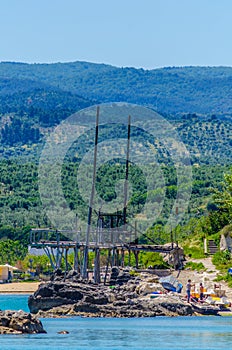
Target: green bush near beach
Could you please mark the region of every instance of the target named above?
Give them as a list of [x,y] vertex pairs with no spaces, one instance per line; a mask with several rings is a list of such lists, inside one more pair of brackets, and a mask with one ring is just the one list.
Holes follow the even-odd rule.
[[198,271],[199,272],[205,271],[206,269],[204,265],[202,264],[204,263],[199,262],[201,263],[193,262],[190,261],[185,264],[185,269],[189,269]]
[[185,245],[183,248],[184,250],[184,254],[189,257],[195,259],[200,259],[205,257],[204,251],[203,248],[204,247],[190,246]]
[[232,261],[231,254],[228,250],[224,251],[220,251],[215,253],[212,259],[213,264],[215,265],[217,269],[223,272],[223,271],[227,271],[232,265]]

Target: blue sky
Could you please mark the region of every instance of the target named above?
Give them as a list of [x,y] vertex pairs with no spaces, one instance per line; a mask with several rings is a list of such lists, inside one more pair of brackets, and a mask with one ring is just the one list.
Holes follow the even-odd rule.
[[232,11],[232,0],[226,0],[68,0],[0,0],[0,33],[1,37],[0,48],[0,61],[41,62],[54,62],[87,61],[99,63],[105,63],[117,66],[143,67],[149,69],[158,67],[195,65],[204,66],[232,66],[232,23],[231,19]]

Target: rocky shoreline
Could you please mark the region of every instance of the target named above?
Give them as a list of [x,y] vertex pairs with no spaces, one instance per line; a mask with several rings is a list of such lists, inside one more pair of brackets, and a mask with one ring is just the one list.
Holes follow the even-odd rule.
[[43,327],[41,322],[38,318],[31,314],[23,311],[22,310],[18,311],[14,311],[8,310],[4,311],[0,310],[0,334],[24,334],[22,333],[31,334],[46,333],[46,332]]
[[[0,334],[20,334],[25,333],[29,334],[46,333],[41,322],[38,318],[47,318],[76,316],[87,317],[115,317],[120,318],[143,317],[170,316],[190,316],[202,314],[209,315],[221,315],[222,308],[199,303],[187,303],[184,294],[167,291],[160,282],[160,277],[164,275],[165,271],[159,271],[154,274],[148,271],[138,272],[131,270],[123,270],[115,267],[111,269],[111,275],[107,285],[102,284],[96,284],[91,281],[85,281],[76,271],[70,271],[67,275],[60,270],[57,270],[48,282],[41,283],[36,291],[29,297],[28,302],[30,313],[19,311],[0,311]],[[190,276],[190,271],[186,271],[187,275],[182,277],[182,283],[184,283],[184,277]],[[167,271],[165,275],[171,275],[171,271]]]
[[121,271],[113,267],[110,282],[110,287],[103,284],[96,284],[84,280],[74,271],[70,271],[68,275],[64,276],[61,271],[57,271],[49,282],[42,283],[34,294],[29,297],[28,303],[31,313],[35,314],[39,317],[57,317],[72,316],[95,317],[144,317],[167,316],[187,316],[194,315],[195,311],[191,304],[188,304],[180,294],[166,291],[159,282],[159,276],[146,273],[142,273],[133,275],[130,271]]

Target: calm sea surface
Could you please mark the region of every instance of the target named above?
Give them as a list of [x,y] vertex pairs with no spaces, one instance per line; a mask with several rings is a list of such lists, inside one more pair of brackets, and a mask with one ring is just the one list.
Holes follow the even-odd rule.
[[[25,349],[31,350],[35,349],[42,350],[58,349],[62,350],[77,349],[99,350],[110,349],[131,349],[135,350],[142,349],[170,349],[174,350],[185,349],[232,349],[232,317],[161,317],[141,319],[105,319],[101,318],[95,319],[75,317],[63,319],[43,319],[41,320],[48,334],[36,335],[0,335],[0,349],[20,350]],[[22,309],[27,311],[27,296],[18,296],[0,295],[0,309]],[[66,335],[57,334],[61,330],[66,330],[70,333]]]

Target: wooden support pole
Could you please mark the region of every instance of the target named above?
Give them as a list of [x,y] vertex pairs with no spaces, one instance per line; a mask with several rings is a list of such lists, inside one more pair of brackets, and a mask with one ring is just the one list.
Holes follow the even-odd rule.
[[48,247],[44,246],[43,248],[45,252],[49,259],[52,269],[54,270],[55,268],[54,260],[52,258],[51,253]]
[[112,258],[112,262],[111,266],[116,266],[116,247],[113,247]]
[[126,163],[125,184],[124,182],[124,204],[123,213],[124,225],[125,225],[127,221],[126,217],[127,213],[127,209],[128,191],[128,184],[129,166],[129,158],[130,144],[130,140],[131,118],[129,114],[128,119],[128,128],[127,145]]
[[111,239],[111,244],[114,244],[115,240],[114,233],[114,229],[113,231],[114,225],[113,218],[114,217],[110,216],[110,225]]
[[86,242],[84,254],[83,269],[82,274],[84,278],[87,278],[88,257],[89,243],[89,239],[91,226],[92,214],[92,210],[94,198],[95,188],[96,174],[97,154],[98,134],[99,114],[100,108],[98,105],[97,110],[96,118],[95,137],[94,158],[93,170],[92,183],[92,188],[89,202],[88,213],[88,219],[86,233]]
[[68,270],[68,252],[69,248],[66,248],[65,251],[65,274]]
[[124,262],[125,255],[124,253],[125,253],[123,248],[122,247],[121,254],[121,266],[124,267],[125,260]]
[[55,269],[56,267],[56,260],[53,248],[51,246],[51,253],[53,258]]
[[57,258],[56,263],[56,267],[59,268],[61,267],[62,258],[63,256],[64,248],[60,249],[61,248],[57,247],[57,251],[56,260]]
[[118,267],[120,264],[120,260],[119,249],[116,249],[116,266]]
[[134,253],[136,265],[136,269],[140,268],[139,267],[139,251],[136,251],[135,249]]
[[56,258],[56,268],[60,268],[60,251],[59,247],[60,237],[59,233],[56,229],[56,239],[57,243]]
[[100,249],[98,248],[96,248],[95,251],[94,268],[94,282],[96,283],[100,283]]
[[57,246],[56,253],[56,260],[55,258],[56,263],[56,267],[57,269],[60,268],[60,253],[59,246]]
[[82,272],[81,269],[83,265],[83,247],[80,247],[79,252],[79,264],[80,268],[79,266],[80,272]]
[[105,274],[104,281],[104,285],[106,285],[106,281],[108,273],[109,266],[111,258],[111,249],[109,249],[108,252],[107,264]]
[[78,272],[79,272],[79,261],[78,252],[78,248],[77,244],[74,248],[74,270]]
[[138,240],[137,229],[137,221],[135,221],[135,242],[139,241]]

